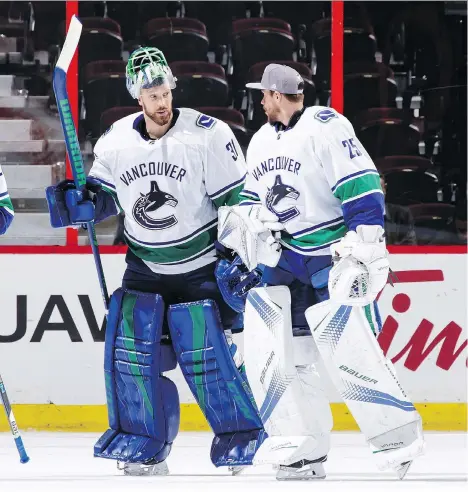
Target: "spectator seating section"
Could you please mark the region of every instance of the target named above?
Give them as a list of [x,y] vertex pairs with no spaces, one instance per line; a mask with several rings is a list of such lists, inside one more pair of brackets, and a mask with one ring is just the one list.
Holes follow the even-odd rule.
[[[376,40],[371,25],[359,19],[346,19],[344,27],[344,63],[363,61],[371,62],[375,61],[376,45]],[[311,31],[311,44],[313,52],[312,58],[316,60],[316,68],[315,72],[321,83],[328,89],[330,85],[331,65],[331,19],[327,18],[316,21],[312,24]]]
[[173,93],[175,105],[183,107],[208,106],[228,106],[228,101],[229,89],[224,69],[221,65],[200,61],[171,62],[170,65],[173,74],[177,79],[176,87]]
[[169,17],[167,18],[154,18],[150,20],[143,26],[142,31],[143,39],[148,45],[157,47],[162,50],[166,58],[169,62],[182,61],[207,61],[208,43],[208,39],[205,25],[197,19]]
[[57,28],[62,22],[65,17],[66,3],[64,2],[42,1],[32,2],[34,19],[35,19],[33,36],[35,49],[38,50],[47,50],[52,46],[59,44],[61,35],[60,36]]
[[391,69],[381,63],[373,62],[361,61],[359,62],[350,62],[344,64],[344,115],[352,122],[357,115],[362,111],[370,108],[387,107],[396,107],[395,101],[397,94],[397,88],[393,73]]
[[439,180],[436,175],[430,172],[413,171],[406,169],[402,170],[396,170],[385,173],[385,178],[387,187],[386,198],[387,202],[403,205],[410,205],[422,203],[433,203],[438,201]]
[[419,146],[422,139],[421,133],[418,127],[411,123],[411,112],[394,108],[373,108],[359,114],[355,121],[354,127],[358,137],[366,150],[373,159],[386,156],[397,155],[419,155]]
[[414,219],[414,224],[418,245],[440,244],[445,245],[457,244],[458,240],[457,235],[457,230],[455,226],[455,206],[450,204],[438,203],[424,204],[411,205],[408,207]]
[[[81,110],[85,118],[83,134],[91,143],[117,119],[141,110],[125,89],[125,63],[121,60],[138,45],[150,44],[163,50],[178,81],[174,94],[174,105],[197,108],[228,123],[245,152],[251,136],[266,120],[261,104],[261,91],[246,91],[245,82],[260,81],[265,66],[272,61],[295,67],[305,80],[305,105],[329,104],[330,88],[331,33],[330,2],[118,2],[80,2],[80,15],[84,26],[79,53]],[[423,244],[450,243],[454,236],[451,203],[458,203],[466,190],[466,112],[459,109],[466,107],[466,53],[446,26],[459,30],[465,42],[466,32],[453,19],[445,18],[435,5],[410,3],[392,10],[381,4],[386,14],[374,15],[381,8],[376,3],[346,2],[344,24],[344,112],[381,173],[387,178],[387,201],[411,207],[418,229],[418,243]],[[40,65],[57,59],[53,47],[63,42],[65,31],[65,6],[63,2],[35,2],[0,2],[0,75],[0,95],[1,157],[18,213],[17,227],[21,227],[44,210],[44,201],[34,196],[39,186],[46,185],[63,173],[64,146],[59,123],[44,112],[50,87],[50,72],[36,73],[36,64],[27,64],[31,38],[36,50],[44,50]],[[31,175],[31,193],[17,185],[16,176]],[[40,240],[64,242],[64,237],[50,238],[47,234]],[[48,108],[54,106],[54,98],[50,91]],[[45,216],[34,223],[47,225]],[[29,68],[32,75],[23,76]]]
[[117,60],[106,60],[102,61],[95,61],[86,65],[84,75],[84,95],[86,114],[85,124],[87,133],[96,139],[99,135],[100,116],[104,110],[116,106],[131,106],[132,104],[136,106],[137,102],[130,95],[127,90],[125,82],[125,62]]
[[235,78],[238,83],[245,79],[250,68],[256,63],[264,61],[283,60],[292,60],[295,47],[295,38],[288,23],[280,19],[272,18],[252,18],[248,19],[239,19],[232,22],[232,53]]
[[409,172],[414,171],[423,172],[431,170],[433,165],[429,159],[419,156],[409,156],[405,155],[401,156],[396,155],[394,156],[387,156],[375,159],[374,162],[378,171],[382,174],[385,174],[392,171],[402,171]]
[[[109,18],[85,17],[80,19],[83,25],[82,36],[81,34],[79,49],[79,65],[81,68],[86,66],[89,62],[103,60],[122,60],[122,55],[123,41],[121,35],[120,25],[115,21]],[[63,40],[65,36],[65,22],[62,22],[60,31]]]
[[110,108],[103,111],[100,118],[100,134],[104,133],[108,128],[118,120],[132,114],[139,112],[142,109],[138,106],[117,106]]

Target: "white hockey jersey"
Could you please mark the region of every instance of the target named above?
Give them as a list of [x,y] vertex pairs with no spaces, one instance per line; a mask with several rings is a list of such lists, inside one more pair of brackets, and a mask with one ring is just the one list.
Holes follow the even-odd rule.
[[90,174],[100,180],[105,190],[113,196],[117,204],[125,213],[125,238],[129,248],[155,272],[174,274],[193,270],[215,261],[214,242],[217,236],[217,207],[224,205],[231,205],[238,202],[238,194],[243,187],[246,171],[245,159],[236,138],[227,124],[191,109],[182,108],[175,110],[176,122],[163,137],[157,140],[145,139],[138,130],[143,118],[143,113],[136,113],[117,121],[98,141],[94,149],[95,159]]
[[267,123],[253,136],[247,151],[247,161],[248,173],[244,189],[240,194],[242,203],[261,202],[276,214],[286,228],[281,234],[281,243],[286,247],[304,255],[330,255],[329,246],[343,237],[349,228],[355,228],[354,218],[356,211],[365,212],[359,216],[360,223],[373,223],[381,221],[383,211],[383,197],[379,175],[371,158],[359,142],[349,121],[342,115],[329,108],[316,106],[306,108],[297,123],[284,131],[278,131],[276,127]]
[[14,215],[14,211],[10,196],[8,191],[5,177],[0,166],[0,206],[4,212],[4,225],[1,231],[0,229],[0,234],[4,234],[10,225],[13,219]]

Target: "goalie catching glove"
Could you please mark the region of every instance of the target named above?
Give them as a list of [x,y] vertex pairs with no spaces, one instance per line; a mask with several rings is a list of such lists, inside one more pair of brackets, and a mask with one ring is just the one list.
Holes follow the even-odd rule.
[[222,245],[235,251],[250,272],[260,264],[275,268],[281,255],[281,247],[277,239],[271,231],[278,232],[283,229],[283,225],[278,221],[278,217],[261,204],[244,206],[240,205],[229,207],[220,207],[218,214],[218,240]]
[[366,305],[374,301],[387,282],[390,269],[383,228],[377,225],[359,225],[355,231],[349,231],[340,242],[331,246],[331,250],[334,260],[334,265],[330,272],[329,281],[330,298],[335,302],[345,305]]

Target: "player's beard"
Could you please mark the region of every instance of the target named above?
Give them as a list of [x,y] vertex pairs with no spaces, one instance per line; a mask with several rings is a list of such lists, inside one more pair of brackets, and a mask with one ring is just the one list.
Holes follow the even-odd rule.
[[278,108],[271,108],[266,113],[267,119],[270,124],[272,124],[278,121],[278,119],[280,112]]
[[[170,121],[172,116],[172,104],[168,107],[164,108],[158,108],[155,112],[150,112],[144,102],[142,100],[142,107],[144,112],[146,116],[152,120],[155,124],[159,126],[163,126],[167,125]],[[158,112],[164,110],[167,112],[163,115],[158,114]]]

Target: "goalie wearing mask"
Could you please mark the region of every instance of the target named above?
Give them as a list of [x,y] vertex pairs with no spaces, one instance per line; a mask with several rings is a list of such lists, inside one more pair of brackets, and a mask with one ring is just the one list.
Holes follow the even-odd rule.
[[211,460],[217,466],[242,466],[250,463],[264,433],[244,375],[241,355],[232,342],[231,332],[241,328],[238,314],[225,303],[217,285],[215,275],[218,207],[235,204],[246,174],[245,160],[237,140],[227,124],[192,109],[172,107],[172,93],[176,82],[162,52],[154,47],[138,48],[130,55],[126,69],[128,90],[141,106],[142,111],[120,119],[101,136],[94,149],[95,158],[84,193],[77,191],[72,181],[65,181],[47,190],[52,226],[59,227],[101,221],[121,210],[125,212],[125,240],[128,246],[127,265],[120,288],[112,296],[107,322],[105,346],[105,380],[110,429],[101,437],[94,449],[94,456],[118,460],[127,475],[167,475],[166,461],[179,429],[180,408],[177,388],[166,374],[178,365],[215,435],[211,449]]
[[333,423],[328,399],[324,391],[323,378],[329,376],[366,437],[379,469],[393,469],[403,479],[412,461],[425,450],[420,416],[401,387],[392,364],[383,354],[376,339],[382,326],[375,299],[388,280],[389,264],[384,235],[384,199],[377,171],[371,159],[356,137],[352,126],[344,116],[327,107],[303,107],[304,82],[296,71],[284,65],[271,64],[265,68],[261,83],[247,84],[247,88],[263,90],[262,104],[269,121],[253,136],[247,152],[248,173],[239,205],[219,209],[219,242],[239,253],[238,263],[224,269],[218,280],[227,299],[236,309],[246,298],[244,318],[244,352],[247,375],[268,437],[257,451],[255,463],[271,463],[278,469],[277,478],[285,480],[323,478]]

